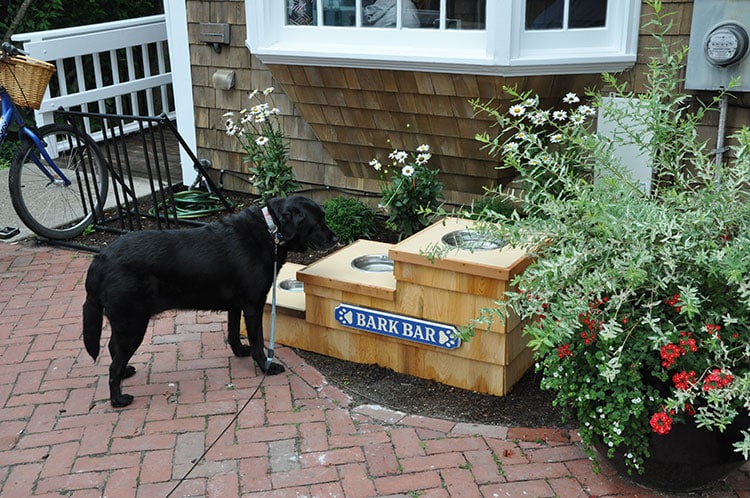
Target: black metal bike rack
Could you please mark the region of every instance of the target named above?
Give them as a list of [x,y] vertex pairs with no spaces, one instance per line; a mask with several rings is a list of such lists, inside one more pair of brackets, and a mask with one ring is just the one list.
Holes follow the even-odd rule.
[[[225,211],[232,211],[233,205],[211,179],[202,161],[198,159],[180,134],[172,121],[164,114],[153,117],[81,112],[61,109],[54,113],[83,132],[83,117],[90,123],[90,135],[101,134],[101,139],[98,144],[106,162],[110,180],[108,197],[114,195],[114,206],[97,213],[93,206],[103,201],[94,199],[98,195],[93,186],[87,185],[81,197],[86,212],[94,212],[93,229],[117,233],[144,229],[142,220],[149,218],[154,219],[158,229],[182,228],[186,225],[203,225],[200,221],[180,218],[176,208],[175,193],[188,188],[180,180],[179,159],[180,151],[186,152],[206,189],[217,198]],[[145,180],[148,184],[148,194],[139,196],[136,191],[136,179]],[[71,241],[48,241],[55,244],[72,246],[96,251],[97,249]]]

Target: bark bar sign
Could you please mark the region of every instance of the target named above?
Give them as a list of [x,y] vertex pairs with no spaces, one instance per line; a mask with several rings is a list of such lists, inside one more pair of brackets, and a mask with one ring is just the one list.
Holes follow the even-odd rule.
[[389,313],[378,310],[363,308],[355,305],[341,304],[334,309],[336,321],[344,326],[360,330],[398,338],[447,349],[457,349],[460,345],[460,340],[456,335],[456,328],[452,326]]

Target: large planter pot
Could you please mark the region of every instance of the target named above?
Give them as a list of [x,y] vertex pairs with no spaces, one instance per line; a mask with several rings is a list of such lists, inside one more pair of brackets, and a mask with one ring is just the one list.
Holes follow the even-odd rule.
[[[652,434],[650,438],[650,458],[645,461],[645,473],[628,475],[623,455],[627,451],[616,451],[615,456],[609,460],[619,474],[637,483],[660,491],[683,492],[702,489],[723,478],[746,462],[740,453],[734,451],[733,444],[741,439],[740,430],[747,430],[750,425],[750,415],[745,411],[723,432],[697,427],[692,417],[687,423],[674,423],[669,433],[665,435]],[[607,450],[602,443],[596,446],[602,457],[606,458]]]

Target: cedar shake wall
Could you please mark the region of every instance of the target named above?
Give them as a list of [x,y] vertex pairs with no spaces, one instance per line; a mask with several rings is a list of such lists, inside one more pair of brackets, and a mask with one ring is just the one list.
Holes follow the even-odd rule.
[[[475,117],[468,99],[503,99],[502,87],[517,85],[520,90],[532,89],[542,98],[544,106],[559,107],[562,96],[570,90],[582,95],[585,89],[602,86],[599,74],[523,77],[509,78],[472,75],[285,65],[265,66],[245,48],[244,0],[206,2],[187,0],[188,20],[199,156],[210,158],[217,169],[229,170],[247,179],[247,169],[235,138],[224,134],[224,113],[248,106],[247,95],[251,90],[275,86],[274,102],[282,111],[284,127],[291,144],[291,160],[298,180],[309,186],[326,186],[378,193],[376,177],[368,163],[374,156],[385,163],[393,147],[412,151],[422,143],[430,144],[433,154],[431,165],[440,169],[439,179],[446,184],[446,197],[449,202],[468,203],[483,192],[483,187],[506,183],[512,179],[513,172],[496,170],[497,161],[489,157],[474,139],[475,134],[486,130],[490,122],[482,117]],[[692,0],[664,0],[665,10],[674,11],[674,34],[669,40],[681,46],[688,43],[692,14]],[[231,45],[217,54],[208,46],[197,42],[199,22],[225,22],[231,24]],[[637,66],[621,75],[639,92],[645,84],[644,72],[655,42],[648,34],[641,34]],[[214,90],[210,76],[218,69],[233,69],[236,73],[236,87],[228,91]],[[748,110],[741,107],[731,107],[728,118],[730,129],[748,122]],[[250,191],[247,182],[225,173],[222,178],[225,189]],[[715,136],[718,114],[714,113],[704,130],[707,138]],[[336,190],[318,195],[320,200],[336,194]],[[644,5],[642,15],[650,10]]]

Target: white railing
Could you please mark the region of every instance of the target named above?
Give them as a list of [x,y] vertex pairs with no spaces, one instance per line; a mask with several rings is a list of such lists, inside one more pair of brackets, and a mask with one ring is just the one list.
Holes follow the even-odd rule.
[[[175,111],[165,15],[157,15],[141,18],[76,27],[12,35],[12,41],[23,44],[23,49],[33,57],[55,64],[56,70],[39,110],[34,112],[37,126],[53,123],[53,112],[61,107],[84,112],[153,116],[164,113],[173,118]],[[89,121],[85,120],[85,128],[97,140],[102,133],[92,132]],[[134,129],[138,123],[132,123]]]

